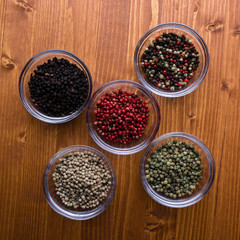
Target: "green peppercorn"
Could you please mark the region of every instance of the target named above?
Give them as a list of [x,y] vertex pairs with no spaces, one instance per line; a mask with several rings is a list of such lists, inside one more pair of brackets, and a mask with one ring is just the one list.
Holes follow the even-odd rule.
[[189,144],[184,141],[178,141],[175,139],[172,141],[167,141],[164,145],[158,146],[157,150],[152,152],[150,157],[151,161],[147,158],[147,162],[145,165],[145,170],[146,178],[150,185],[158,192],[163,194],[167,197],[173,198],[174,199],[189,196],[193,193],[202,178],[202,173],[203,165],[201,165],[201,158],[199,157],[199,153],[192,144]]

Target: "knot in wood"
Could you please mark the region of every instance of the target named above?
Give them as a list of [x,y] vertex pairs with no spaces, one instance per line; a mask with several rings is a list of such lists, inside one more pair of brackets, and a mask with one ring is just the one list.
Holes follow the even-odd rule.
[[234,30],[234,34],[236,35],[240,35],[240,26],[236,26]]
[[206,27],[206,31],[211,32],[218,32],[223,30],[223,24],[219,21],[213,21],[209,23]]
[[11,70],[14,69],[15,65],[15,63],[9,58],[5,56],[2,56],[2,66],[7,69]]
[[194,113],[189,113],[188,116],[190,120],[197,118],[196,117]]
[[164,226],[164,221],[160,219],[156,216],[151,213],[147,213],[146,215],[145,222],[144,230],[152,232],[155,231],[157,231]]
[[228,89],[229,87],[228,88],[228,83],[226,82],[222,82],[222,84],[221,88],[223,91]]
[[32,12],[33,11],[33,7],[29,4],[23,1],[17,1],[17,5],[21,7],[25,12]]
[[198,12],[199,8],[199,4],[197,3],[195,3],[194,8],[194,12]]

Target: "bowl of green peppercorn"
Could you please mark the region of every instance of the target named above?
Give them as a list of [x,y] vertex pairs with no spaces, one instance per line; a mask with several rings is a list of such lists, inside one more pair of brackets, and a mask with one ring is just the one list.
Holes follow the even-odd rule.
[[190,206],[201,200],[208,192],[212,185],[215,174],[215,166],[213,156],[205,144],[196,137],[190,134],[181,132],[173,132],[162,135],[152,142],[143,154],[140,165],[140,171],[142,183],[144,188],[150,197],[159,203],[166,206],[176,208],[181,208]]
[[202,37],[192,28],[183,24],[177,23],[165,23],[156,26],[145,33],[138,43],[134,55],[134,63],[136,72],[139,79],[146,88],[156,94],[166,97],[180,97],[188,94],[195,90],[202,82],[206,76],[209,64],[209,55],[207,46]]
[[56,153],[49,161],[45,169],[43,176],[43,189],[46,200],[52,209],[61,215],[68,218],[76,220],[86,220],[95,217],[105,211],[111,202],[114,196],[116,187],[116,176],[113,168],[108,158],[98,150],[87,146],[79,145],[74,145],[65,148]]
[[21,73],[19,80],[19,89],[20,97],[24,106],[29,113],[36,118],[44,122],[57,124],[69,121],[78,116],[85,108],[90,98],[92,90],[92,80],[90,72],[82,60],[72,53],[64,50],[56,49],[48,50],[39,53],[30,59],[26,64]]

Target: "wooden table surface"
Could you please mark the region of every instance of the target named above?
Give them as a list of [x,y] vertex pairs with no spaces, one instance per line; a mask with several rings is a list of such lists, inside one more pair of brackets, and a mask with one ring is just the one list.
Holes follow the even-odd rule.
[[[240,162],[238,158],[240,154],[240,69],[239,65],[240,55],[240,0],[182,0],[178,1],[168,0],[159,1],[153,0],[144,1],[136,0],[129,1],[119,0],[31,0],[27,1],[13,0],[0,0],[0,53],[1,59],[0,82],[0,215],[0,240],[36,239],[131,240],[175,239],[232,240],[240,240]],[[137,42],[146,31],[158,24],[167,22],[178,22],[186,24],[195,29],[205,39],[210,55],[210,64],[206,78],[199,88],[189,95],[176,99],[171,99],[155,96],[159,104],[162,118],[157,136],[172,131],[182,131],[195,135],[206,143],[213,155],[216,166],[216,174],[213,186],[205,198],[193,206],[182,209],[174,209],[162,206],[151,199],[142,187],[139,174],[139,165],[142,152],[128,156],[117,156],[100,149],[91,138],[86,128],[85,111],[77,118],[65,124],[53,125],[44,123],[32,117],[24,108],[19,97],[18,82],[20,73],[26,62],[34,55],[43,50],[55,48],[68,50],[80,57],[88,66],[93,78],[93,92],[105,83],[118,79],[128,79],[139,82],[134,69],[133,55]],[[91,220],[83,221],[76,221],[65,218],[53,211],[47,203],[42,191],[42,174],[49,159],[60,149],[73,144],[89,145],[102,151],[111,160],[117,175],[117,187],[114,199],[105,212]]]

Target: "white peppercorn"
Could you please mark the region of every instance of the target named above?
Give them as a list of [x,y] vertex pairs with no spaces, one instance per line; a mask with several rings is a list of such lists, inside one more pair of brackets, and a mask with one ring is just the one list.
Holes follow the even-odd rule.
[[112,183],[111,180],[111,175],[109,169],[106,165],[103,160],[93,153],[88,151],[82,152],[76,152],[70,153],[64,157],[60,158],[52,176],[54,182],[56,194],[60,197],[61,200],[64,205],[75,210],[88,210],[94,208],[103,202],[107,196],[111,188]]

